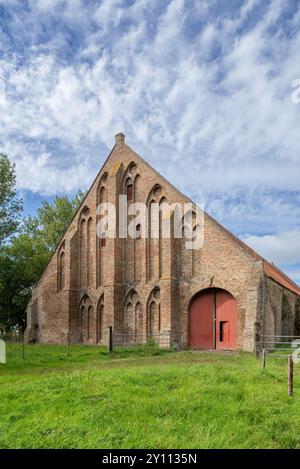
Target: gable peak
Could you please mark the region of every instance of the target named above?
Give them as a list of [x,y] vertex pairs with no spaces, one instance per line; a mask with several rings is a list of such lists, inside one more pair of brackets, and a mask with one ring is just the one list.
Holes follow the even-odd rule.
[[115,143],[116,145],[120,145],[124,143],[125,141],[125,136],[122,132],[115,134]]

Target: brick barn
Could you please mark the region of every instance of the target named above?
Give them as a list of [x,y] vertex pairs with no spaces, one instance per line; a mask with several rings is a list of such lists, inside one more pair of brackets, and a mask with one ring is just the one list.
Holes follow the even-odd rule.
[[28,341],[47,343],[66,343],[68,330],[70,339],[74,343],[107,344],[109,326],[126,342],[143,342],[153,337],[165,346],[172,345],[197,349],[215,349],[255,351],[259,346],[260,334],[285,335],[299,334],[300,310],[300,288],[273,265],[269,263],[208,215],[204,213],[204,243],[200,250],[185,249],[184,239],[144,238],[98,238],[96,230],[98,216],[97,207],[99,203],[108,202],[118,207],[120,193],[127,196],[129,207],[132,202],[144,202],[149,209],[153,202],[185,203],[190,201],[149,165],[125,143],[123,134],[118,134],[112,150],[68,228],[54,252],[44,272],[32,293],[32,298],[28,306],[26,336]]

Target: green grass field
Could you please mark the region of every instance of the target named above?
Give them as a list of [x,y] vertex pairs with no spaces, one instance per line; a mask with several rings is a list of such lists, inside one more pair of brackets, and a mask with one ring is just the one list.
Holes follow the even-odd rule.
[[68,357],[65,347],[38,345],[27,347],[25,360],[22,360],[21,345],[8,345],[8,364],[0,364],[0,448],[300,448],[300,365],[295,365],[295,397],[287,397],[287,374],[286,363],[278,359],[269,360],[266,370],[262,371],[259,363],[254,356],[247,354],[230,354],[178,352],[159,352],[155,350],[119,350],[110,356],[102,347],[72,346]]

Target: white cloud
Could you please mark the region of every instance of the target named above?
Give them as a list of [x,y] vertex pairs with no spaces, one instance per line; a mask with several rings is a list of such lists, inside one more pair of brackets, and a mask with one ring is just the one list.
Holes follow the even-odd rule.
[[[87,187],[112,146],[114,133],[124,130],[128,142],[186,193],[204,201],[214,216],[238,233],[292,233],[299,229],[300,107],[291,103],[292,81],[300,76],[300,68],[295,59],[300,47],[300,9],[284,1],[260,2],[256,0],[240,1],[240,8],[213,1],[189,2],[182,0],[135,0],[129,7],[122,0],[104,1],[39,0],[29,2],[30,9],[25,13],[19,2],[1,2],[12,14],[5,27],[0,25],[0,37],[3,49],[0,64],[0,148],[17,161],[18,187],[45,194],[74,190]],[[275,239],[255,239],[249,241],[273,245],[279,235],[275,234]]]
[[122,0],[103,0],[99,5],[96,10],[94,14],[94,21],[105,30],[113,24],[114,26],[118,25],[122,16],[122,10],[121,6],[122,4]]
[[[56,7],[60,4],[62,4],[62,0],[35,0],[35,8],[36,8],[42,11],[47,11],[52,9]],[[33,4],[32,5],[33,7]]]
[[294,230],[292,231],[288,231],[276,234],[261,236],[253,236],[255,235],[244,236],[244,241],[264,257],[271,262],[273,262],[278,265],[289,265],[300,264],[300,230]]

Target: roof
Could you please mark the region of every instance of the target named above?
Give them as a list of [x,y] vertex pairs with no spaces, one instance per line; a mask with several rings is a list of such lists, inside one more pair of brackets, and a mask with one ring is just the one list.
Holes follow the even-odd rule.
[[263,264],[265,275],[272,279],[284,287],[288,289],[294,293],[300,296],[300,287],[294,282],[285,274],[279,269],[274,265],[263,259]]

